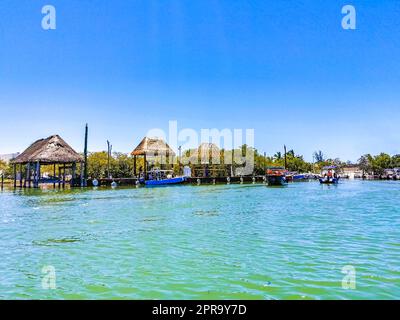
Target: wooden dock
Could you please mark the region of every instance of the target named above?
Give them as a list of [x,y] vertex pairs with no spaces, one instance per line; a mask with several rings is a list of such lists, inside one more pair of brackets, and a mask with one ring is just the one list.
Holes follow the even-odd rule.
[[[187,178],[186,184],[197,185],[203,185],[226,184],[257,184],[265,182],[265,176],[245,176],[243,177],[191,177]],[[139,184],[138,178],[116,178],[112,179],[106,178],[97,179],[98,183],[98,186],[111,186],[112,182],[116,182],[118,186],[135,186]],[[93,180],[89,179],[88,182],[88,186],[93,187]]]

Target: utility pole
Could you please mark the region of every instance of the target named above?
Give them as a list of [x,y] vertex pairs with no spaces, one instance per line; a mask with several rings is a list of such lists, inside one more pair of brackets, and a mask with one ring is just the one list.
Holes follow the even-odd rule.
[[264,152],[264,162],[263,160],[264,168],[264,176],[266,172],[266,152]]
[[87,148],[88,144],[88,124],[86,124],[85,131],[85,135],[84,152],[84,183],[83,183],[85,187],[87,186],[88,172],[87,170],[88,166],[87,156],[88,150]]
[[178,160],[179,174],[181,174],[181,152],[182,146],[179,146],[178,149],[178,154],[179,158]]
[[286,145],[284,145],[284,157],[285,165],[285,169],[287,169],[287,152]]
[[107,141],[108,152],[107,167],[107,175],[109,179],[111,179],[110,168],[110,161],[112,149],[112,146],[108,140]]

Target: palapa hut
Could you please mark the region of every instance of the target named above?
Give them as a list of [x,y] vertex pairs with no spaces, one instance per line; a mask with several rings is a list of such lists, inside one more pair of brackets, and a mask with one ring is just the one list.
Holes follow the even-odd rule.
[[227,167],[224,163],[224,159],[222,156],[220,148],[216,145],[212,143],[202,143],[198,148],[190,151],[189,159],[191,166],[193,172],[195,177],[220,177],[227,176],[228,172]]
[[[74,183],[76,170],[76,164],[80,163],[82,169],[83,158],[75,151],[58,135],[54,135],[44,139],[38,140],[31,145],[23,152],[10,162],[14,165],[14,187],[16,187],[17,175],[17,165],[19,165],[19,174],[20,186],[21,188],[24,174],[23,170],[23,166],[26,166],[24,187],[31,187],[32,175],[33,173],[33,186],[38,188],[41,177],[41,165],[54,165],[54,174],[53,181],[54,187],[56,182],[65,186],[66,172],[67,168],[72,170],[72,176],[71,185]],[[59,173],[57,181],[55,180],[56,176],[56,165],[58,165]]]
[[152,156],[164,156],[167,163],[169,158],[175,156],[175,153],[169,146],[165,141],[159,138],[153,138],[145,137],[139,144],[132,152],[131,154],[134,158],[134,173],[136,177],[136,156],[144,156],[144,176],[147,177],[147,157]]
[[197,149],[193,150],[192,151],[190,155],[190,162],[196,164],[220,164],[221,157],[220,150],[215,144],[211,143],[202,143]]

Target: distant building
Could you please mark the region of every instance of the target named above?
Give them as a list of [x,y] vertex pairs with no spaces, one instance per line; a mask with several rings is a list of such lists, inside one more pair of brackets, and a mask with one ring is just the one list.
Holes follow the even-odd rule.
[[363,172],[358,165],[348,165],[341,167],[341,172],[340,176],[351,179],[360,178],[362,178],[363,174]]
[[11,154],[0,154],[0,160],[5,162],[8,163],[9,163],[9,161],[17,157],[20,153],[13,153]]

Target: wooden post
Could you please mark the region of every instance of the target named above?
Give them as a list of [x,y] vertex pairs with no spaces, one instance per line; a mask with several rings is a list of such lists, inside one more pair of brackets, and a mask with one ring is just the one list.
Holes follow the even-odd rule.
[[38,188],[39,187],[40,171],[40,162],[38,161],[36,162],[35,175],[34,188]]
[[264,152],[264,176],[266,173],[266,152]]
[[83,168],[83,162],[80,162],[80,173],[81,187],[84,187],[84,180],[83,175],[84,177]]
[[65,188],[65,184],[66,176],[65,172],[66,170],[66,165],[64,162],[63,169],[63,188]]
[[178,149],[179,153],[178,151],[178,163],[179,171],[179,175],[183,174],[182,169],[182,164],[181,166],[182,161],[181,163],[182,159],[181,152],[182,146],[179,146]]
[[55,181],[56,175],[56,164],[54,164],[53,167],[53,179],[54,177],[53,187],[55,190],[56,184],[56,179]]
[[112,147],[109,141],[107,139],[107,148],[108,146],[107,153],[107,178],[110,179],[111,179],[110,169],[110,165],[111,149]]
[[61,186],[61,167],[59,164],[58,169],[58,188],[62,187]]
[[86,124],[85,131],[85,136],[84,153],[84,185],[86,188],[87,184],[88,175],[87,168],[88,168],[87,157],[88,149],[87,151],[88,139],[88,124]]
[[146,157],[146,153],[144,153],[144,179],[147,180],[147,164]]
[[13,169],[14,173],[13,171],[14,179],[14,189],[16,189],[16,182],[17,184],[16,177],[16,164],[13,165]]
[[234,174],[234,149],[232,149],[232,158],[231,171],[231,175],[233,178]]
[[29,164],[30,166],[29,161],[26,165],[25,172],[26,176],[25,177],[24,184],[24,188],[26,188],[27,187],[27,183],[29,178]]
[[4,183],[4,175],[2,172],[1,181],[1,191],[3,191]]
[[134,155],[134,176],[136,177],[137,172],[136,165],[136,155]]
[[27,166],[26,169],[26,179],[24,187],[26,187],[26,183],[28,188],[32,187],[31,186],[31,166],[29,161],[26,166]]
[[76,163],[73,163],[72,166],[72,174],[71,187],[75,186],[74,185],[75,180],[76,168]]
[[287,169],[287,152],[286,145],[284,145],[284,155],[285,169]]
[[20,171],[19,169],[20,175],[20,186],[18,187],[22,188],[22,181],[23,177],[22,172],[22,164],[20,164],[20,169],[19,167]]

